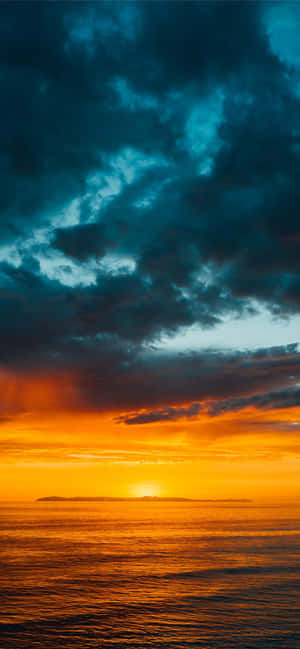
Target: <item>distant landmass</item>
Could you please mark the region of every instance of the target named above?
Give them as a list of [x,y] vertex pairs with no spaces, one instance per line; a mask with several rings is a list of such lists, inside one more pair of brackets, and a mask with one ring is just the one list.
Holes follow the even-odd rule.
[[246,503],[252,501],[248,499],[201,499],[178,497],[158,497],[154,496],[132,497],[86,497],[82,496],[72,497],[49,496],[45,497],[37,498],[37,502],[59,502],[63,501],[79,502],[126,502],[130,501],[141,502],[191,502],[214,503]]

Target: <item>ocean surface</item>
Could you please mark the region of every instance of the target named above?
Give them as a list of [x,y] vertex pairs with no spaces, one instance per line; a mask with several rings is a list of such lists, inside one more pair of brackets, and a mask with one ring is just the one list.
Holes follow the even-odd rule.
[[0,519],[0,548],[1,554],[0,605],[1,612],[0,649],[41,649],[139,648],[272,649],[300,649],[300,506],[258,506],[254,503],[249,504],[157,503],[146,502],[50,503],[42,502],[27,504],[1,504]]

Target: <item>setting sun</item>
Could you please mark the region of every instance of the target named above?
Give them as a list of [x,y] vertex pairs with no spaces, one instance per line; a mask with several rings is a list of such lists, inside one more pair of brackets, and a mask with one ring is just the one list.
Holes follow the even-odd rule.
[[158,497],[162,495],[161,490],[159,486],[152,483],[142,483],[144,484],[139,484],[134,486],[132,490],[132,493],[133,497],[143,498],[150,497],[148,498],[154,497]]

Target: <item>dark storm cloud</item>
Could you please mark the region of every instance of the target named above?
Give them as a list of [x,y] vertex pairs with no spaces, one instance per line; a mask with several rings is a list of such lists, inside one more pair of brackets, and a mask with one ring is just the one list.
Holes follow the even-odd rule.
[[[285,389],[299,373],[298,350],[271,351],[257,355],[203,353],[172,357],[146,354],[145,349],[163,336],[194,324],[212,328],[226,315],[238,316],[254,310],[253,300],[266,304],[273,313],[285,315],[299,310],[300,281],[299,240],[300,102],[296,69],[274,53],[265,24],[266,4],[253,2],[98,2],[2,2],[0,59],[2,88],[0,228],[1,288],[0,351],[3,365],[14,368],[72,368],[77,374],[84,404],[97,408],[152,408],[148,417],[172,419],[178,403],[217,399],[247,399],[264,392]],[[69,275],[68,282],[62,280],[62,270]]]
[[[244,65],[248,67],[257,65],[265,55],[265,44],[259,21],[259,3],[253,2],[236,3],[225,1],[216,2],[176,2],[171,6],[164,2],[149,2],[144,4],[144,28],[138,41],[144,53],[145,69],[145,86],[150,80],[164,91],[167,85],[176,88],[189,82],[210,84],[226,79]],[[149,77],[149,67],[153,78]]]
[[[138,277],[124,276],[124,299],[120,301],[120,284],[122,277],[111,278],[110,291],[106,294],[99,286],[73,289],[61,286],[58,282],[42,279],[36,275],[35,268],[17,269],[2,265],[2,280],[6,282],[0,298],[5,308],[5,315],[0,322],[0,346],[2,367],[22,376],[27,372],[31,375],[37,372],[51,376],[61,371],[71,373],[77,391],[64,391],[65,407],[102,411],[106,410],[132,412],[119,418],[129,424],[174,420],[183,417],[192,417],[200,413],[200,402],[209,402],[209,411],[212,415],[241,409],[250,405],[260,408],[294,407],[299,396],[299,390],[289,390],[300,381],[300,356],[297,345],[258,350],[252,353],[209,351],[169,355],[144,347],[143,338],[129,336],[137,317],[142,329],[150,332],[157,320],[153,304],[149,301],[148,319],[144,322],[144,311],[139,315],[136,304]],[[172,305],[172,295],[164,311],[160,310],[160,319],[165,312],[164,326],[170,317],[168,310]],[[113,281],[116,281],[116,305],[112,309]],[[140,303],[146,299],[140,286]],[[99,334],[99,314],[101,314],[102,330]],[[147,413],[138,410],[148,408]],[[181,407],[182,403],[193,404]]]
[[1,283],[1,289],[0,298],[2,313],[0,324],[0,345],[2,364],[8,365],[38,364],[40,355],[55,354],[66,335],[71,336],[77,332],[77,325],[74,319],[75,310],[72,291],[63,287],[57,282],[46,281],[41,278],[35,264],[30,268],[13,268],[6,264],[2,264],[0,269]]
[[[77,347],[80,355],[86,338],[88,348],[95,340],[95,357],[99,346],[98,340],[104,337],[116,337],[120,342],[120,348],[140,345],[145,341],[155,340],[162,332],[170,332],[180,325],[185,326],[193,324],[197,320],[207,327],[213,326],[222,314],[237,308],[237,303],[231,304],[230,298],[222,295],[221,289],[207,286],[198,282],[192,293],[186,295],[162,273],[153,276],[150,282],[136,271],[130,274],[125,272],[114,276],[99,272],[96,283],[86,287],[67,287],[40,274],[38,263],[28,259],[22,267],[14,268],[6,263],[0,265],[1,290],[0,297],[3,313],[0,323],[0,346],[3,362],[36,364],[40,358],[59,359],[66,344],[73,345],[75,357]],[[89,245],[94,243],[87,236],[84,248],[86,254]],[[73,241],[67,237],[69,249]],[[83,226],[87,230],[93,230],[91,226]],[[78,254],[76,247],[72,254]]]
[[[128,45],[128,57],[133,56],[132,45],[127,40],[115,8],[104,3],[70,3],[4,2],[1,6],[1,50],[0,54],[3,113],[1,140],[2,175],[1,210],[2,236],[9,239],[18,233],[22,234],[32,223],[44,219],[75,195],[84,190],[86,174],[101,167],[101,155],[126,145],[141,146],[142,125],[138,126],[136,117],[127,112],[112,108],[112,92],[107,84],[120,70],[124,47]],[[99,30],[93,53],[90,52],[83,36],[88,25],[93,32],[93,13],[99,24]],[[154,145],[157,139],[156,128],[159,122],[152,114],[149,125],[146,114],[143,118],[143,129],[149,129]],[[162,142],[163,138],[162,130],[158,128]]]
[[125,224],[116,222],[112,227],[99,223],[90,223],[79,225],[75,228],[60,228],[55,230],[55,238],[53,244],[65,254],[78,260],[83,261],[91,257],[103,257],[106,252],[114,250],[118,246],[119,240],[123,237],[126,230]]

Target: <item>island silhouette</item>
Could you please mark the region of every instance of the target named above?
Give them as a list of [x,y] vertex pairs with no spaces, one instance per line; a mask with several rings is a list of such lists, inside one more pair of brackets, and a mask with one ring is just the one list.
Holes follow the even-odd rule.
[[243,498],[244,499],[201,499],[197,498],[175,497],[142,496],[140,497],[119,497],[97,496],[77,496],[73,497],[51,496],[44,497],[40,497],[35,501],[39,502],[70,502],[68,501],[77,502],[126,502],[130,501],[139,502],[191,502],[214,503],[248,503],[252,500]]

